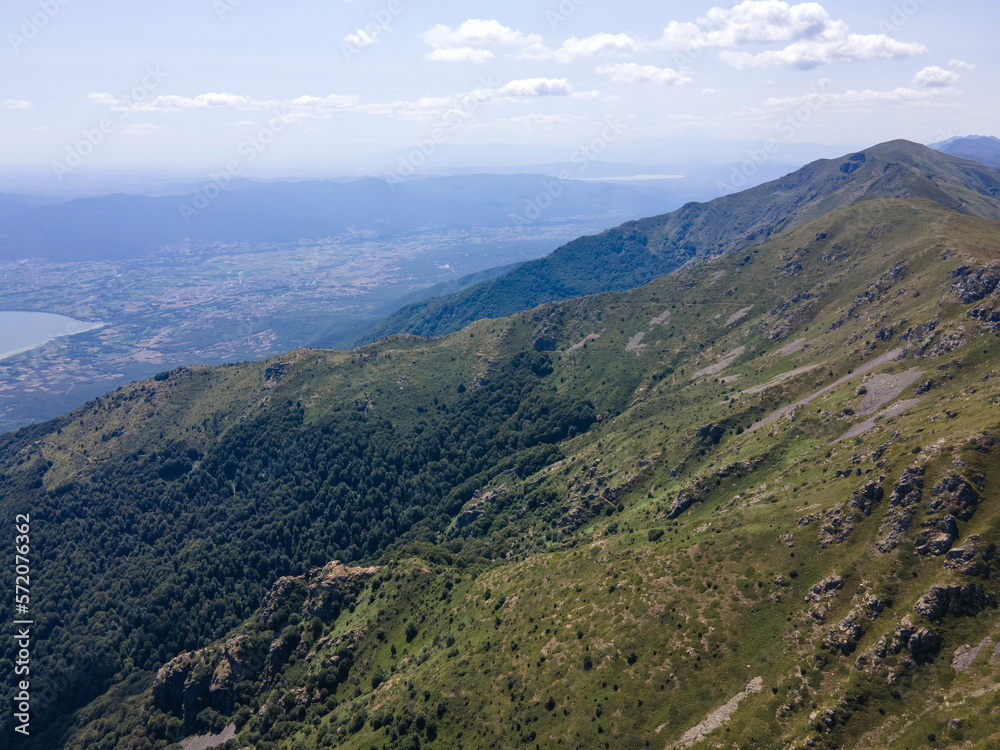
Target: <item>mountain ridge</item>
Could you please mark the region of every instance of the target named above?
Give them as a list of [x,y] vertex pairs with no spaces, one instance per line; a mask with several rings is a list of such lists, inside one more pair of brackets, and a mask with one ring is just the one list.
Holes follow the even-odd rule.
[[[848,204],[877,197],[922,196],[959,211],[1000,220],[1000,173],[984,166],[945,155],[909,141],[896,140],[836,160],[820,160],[773,182],[705,203],[690,203],[672,213],[628,223],[595,236],[577,239],[544,258],[524,264],[511,273],[459,293],[405,307],[353,342],[358,346],[394,332],[430,336],[453,331],[478,318],[499,317],[549,301],[605,291],[624,291],[693,263],[757,244],[771,235]],[[935,181],[952,184],[950,191],[942,190]]]

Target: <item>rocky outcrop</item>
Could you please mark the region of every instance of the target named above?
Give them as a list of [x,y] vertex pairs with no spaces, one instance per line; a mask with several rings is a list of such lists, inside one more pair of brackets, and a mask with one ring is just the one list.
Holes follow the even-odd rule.
[[304,608],[305,612],[325,620],[335,619],[342,607],[354,600],[369,579],[379,571],[378,567],[348,567],[334,561],[319,569],[312,570],[307,576],[307,592]]
[[982,267],[973,271],[967,266],[961,266],[953,272],[953,281],[952,289],[962,303],[967,305],[978,302],[995,291],[1000,283],[1000,268],[996,264]]
[[934,586],[923,595],[914,606],[915,612],[933,622],[940,621],[946,613],[958,616],[974,616],[988,607],[997,605],[995,599],[984,591],[982,587],[976,584],[966,585]]
[[213,661],[217,656],[217,649],[206,649],[198,652],[181,654],[162,667],[156,675],[152,689],[152,698],[154,706],[164,712],[181,718],[186,731],[193,728],[198,712],[207,704],[213,671]]
[[926,470],[921,466],[912,466],[904,471],[889,498],[886,516],[881,526],[876,547],[881,553],[887,553],[896,548],[906,532],[911,528],[913,517],[922,498],[923,476]]
[[958,526],[954,516],[949,515],[939,519],[932,519],[923,523],[925,530],[918,535],[917,542],[917,553],[922,554],[930,554],[936,556],[944,555],[950,550],[958,536]]
[[[703,501],[710,491],[710,487],[701,475],[697,475],[684,486],[673,500],[668,515],[668,519],[675,519],[695,504]],[[752,473],[766,460],[762,456],[753,459],[736,462],[723,467],[717,470],[715,477],[720,480],[745,476]]]
[[965,540],[960,547],[952,547],[945,556],[944,567],[951,570],[955,570],[965,575],[986,579],[1000,571],[1000,558],[997,553],[996,544],[984,542],[978,535],[972,535]]
[[[882,501],[885,492],[878,483],[870,481],[854,492],[851,498],[846,504],[842,503],[828,510],[824,515],[818,536],[821,547],[825,549],[833,544],[839,544],[846,540],[857,524],[865,517],[870,516],[876,504]],[[844,475],[849,476],[849,471]]]
[[225,644],[222,655],[214,671],[209,688],[209,698],[213,709],[227,716],[234,709],[235,689],[244,680],[256,678],[264,669],[266,654],[261,648],[254,648],[250,637],[246,635],[237,635],[229,639]]
[[278,580],[265,597],[258,612],[263,630],[254,637],[246,634],[235,635],[225,642],[194,652],[181,654],[160,669],[155,678],[152,690],[152,701],[155,708],[182,719],[186,731],[191,730],[200,711],[209,706],[225,716],[233,710],[238,687],[247,680],[269,683],[281,670],[299,646],[302,638],[301,626],[285,626],[275,638],[269,628],[283,627],[291,613],[298,610],[302,617],[316,617],[327,620],[335,619],[342,607],[352,602],[379,568],[347,567],[336,561],[298,577],[284,577]]
[[963,477],[956,475],[950,475],[944,479],[933,488],[934,498],[930,504],[930,510],[954,514],[960,521],[969,521],[975,513],[979,500],[979,496],[974,487]]

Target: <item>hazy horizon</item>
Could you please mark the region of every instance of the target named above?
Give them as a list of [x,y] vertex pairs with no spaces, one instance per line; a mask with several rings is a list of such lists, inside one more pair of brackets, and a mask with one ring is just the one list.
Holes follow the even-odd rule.
[[634,0],[610,5],[582,0],[468,6],[451,1],[421,8],[404,0],[348,1],[287,9],[229,0],[180,0],[169,11],[102,0],[84,6],[65,0],[18,2],[4,11],[0,59],[10,73],[0,92],[5,171],[56,191],[99,176],[157,175],[199,181],[222,171],[255,179],[398,173],[406,176],[452,168],[490,166],[482,152],[509,166],[567,160],[582,153],[592,159],[649,164],[667,162],[671,148],[644,155],[643,145],[672,142],[680,155],[686,142],[740,142],[724,162],[763,152],[768,162],[795,165],[810,146],[860,148],[900,137],[927,144],[970,133],[990,134],[997,112],[992,85],[998,57],[988,33],[1000,14],[993,4],[967,3],[982,33],[957,22],[958,13],[920,0],[874,6],[859,2],[827,4],[749,0],[733,6],[689,1],[658,9]]

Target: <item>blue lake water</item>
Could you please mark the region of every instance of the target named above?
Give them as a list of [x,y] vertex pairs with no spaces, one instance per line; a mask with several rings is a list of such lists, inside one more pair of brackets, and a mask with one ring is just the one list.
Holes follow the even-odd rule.
[[101,327],[103,323],[86,322],[56,314],[18,311],[0,311],[0,359],[40,346],[56,338],[85,332]]

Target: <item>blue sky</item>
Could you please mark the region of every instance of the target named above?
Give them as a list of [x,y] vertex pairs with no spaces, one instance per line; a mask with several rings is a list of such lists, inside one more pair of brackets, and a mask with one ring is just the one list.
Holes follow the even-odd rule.
[[9,0],[0,13],[0,118],[4,147],[1,165],[112,170],[215,169],[232,162],[277,174],[313,162],[414,147],[417,143],[480,144],[506,143],[574,149],[592,143],[614,120],[617,131],[608,152],[635,139],[700,137],[863,146],[898,137],[929,143],[953,135],[996,134],[999,7],[993,2],[914,0],[789,3],[767,0],[736,3],[567,0],[420,3],[415,0],[302,0],[281,4],[262,0],[179,0],[135,3],[113,0]]

